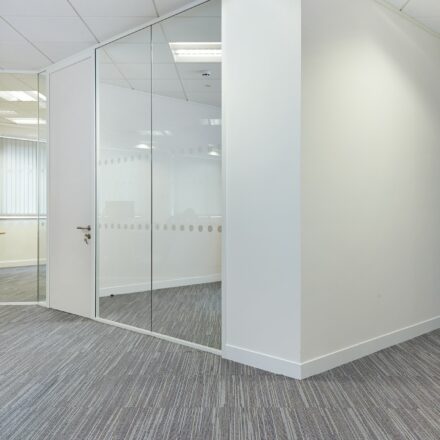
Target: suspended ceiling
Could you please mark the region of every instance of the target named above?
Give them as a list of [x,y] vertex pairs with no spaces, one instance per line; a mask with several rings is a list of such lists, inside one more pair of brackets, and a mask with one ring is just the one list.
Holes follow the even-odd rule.
[[0,0],[0,69],[10,69],[37,70],[69,56],[115,35],[133,28],[176,9],[190,2],[186,0],[27,0]]

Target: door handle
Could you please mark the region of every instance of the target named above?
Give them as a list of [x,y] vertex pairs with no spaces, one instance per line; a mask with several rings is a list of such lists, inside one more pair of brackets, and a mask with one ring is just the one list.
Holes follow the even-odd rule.
[[77,226],[76,229],[86,231],[91,231],[91,226],[89,225],[87,226]]
[[0,231],[0,235],[5,235],[6,233],[7,232]]

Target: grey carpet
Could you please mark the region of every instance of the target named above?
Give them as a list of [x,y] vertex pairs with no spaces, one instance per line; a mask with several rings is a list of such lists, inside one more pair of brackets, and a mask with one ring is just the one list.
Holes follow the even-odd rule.
[[[45,299],[46,279],[46,266],[41,264],[39,272],[37,266],[29,266],[5,268],[0,268],[0,302],[29,302],[42,301]],[[40,297],[38,300],[37,289],[37,279],[38,275],[40,280]]]
[[151,311],[150,292],[137,293],[100,298],[100,317],[146,329],[188,341],[215,348],[221,348],[221,282],[162,289],[153,291],[152,298],[152,316]]
[[75,316],[35,306],[1,306],[0,311],[0,439],[5,440],[218,440],[364,439],[393,440],[415,439],[436,440],[440,439],[440,330],[375,354],[318,376],[300,382],[227,361],[216,356]]
[[0,302],[16,302],[37,301],[37,266],[26,266],[24,267],[0,268]]

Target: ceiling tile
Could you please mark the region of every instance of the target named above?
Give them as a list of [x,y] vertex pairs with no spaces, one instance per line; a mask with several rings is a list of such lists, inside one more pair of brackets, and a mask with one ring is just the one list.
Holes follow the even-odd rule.
[[162,22],[164,34],[169,42],[221,42],[221,19],[217,17],[187,17],[177,16]]
[[426,17],[418,17],[417,20],[435,32],[440,33],[440,16],[434,18]]
[[183,80],[183,84],[186,91],[189,92],[212,93],[221,94],[221,80],[202,80]]
[[153,47],[153,57],[154,63],[158,63],[173,64],[174,60],[170,47],[168,43],[163,43],[165,44],[154,44]]
[[140,16],[138,17],[83,17],[84,20],[88,25],[96,36],[101,41],[111,38],[119,34],[130,30],[136,27],[147,23],[156,17],[152,17]]
[[152,70],[152,75],[153,79],[163,79],[167,80],[172,79],[178,79],[178,73],[176,67],[174,63],[159,63],[155,62],[157,63],[153,63]]
[[125,80],[120,80],[116,79],[114,80],[102,80],[101,82],[106,84],[110,84],[115,86],[127,88],[132,88],[130,84]]
[[118,69],[123,73],[124,77],[130,80],[133,79],[151,79],[151,73],[153,74],[153,78],[158,79],[164,79],[168,80],[173,79],[178,79],[176,68],[174,64],[161,64],[155,63],[153,66],[153,72],[151,72],[151,65],[146,63],[142,64],[119,64]]
[[43,68],[50,64],[50,61],[31,45],[26,42],[6,42],[0,41],[0,66],[5,69],[18,70],[22,69],[25,70],[31,70]]
[[[221,17],[221,0],[211,0],[196,7],[192,8],[187,11],[182,13],[181,16],[204,17]],[[405,0],[399,0],[402,1],[407,1]]]
[[124,80],[124,78],[121,73],[118,69],[114,64],[100,64],[98,70],[98,74],[100,79],[105,80]]
[[421,17],[425,17],[429,18],[440,17],[440,0],[411,0],[408,4],[404,9],[404,12],[409,15],[416,18]]
[[159,15],[163,15],[173,11],[186,5],[190,3],[191,3],[191,1],[185,0],[156,0],[156,3]]
[[155,79],[157,80],[153,80],[152,84],[153,88],[153,93],[160,94],[164,92],[178,92],[182,91],[182,86],[179,80],[171,80]]
[[70,6],[67,1],[63,0],[0,0],[0,15],[7,16],[34,16],[47,17],[51,16],[55,17],[76,16],[75,11]]
[[156,12],[152,0],[92,0],[70,0],[72,4],[81,16],[86,17],[147,17],[156,16]]
[[57,42],[96,42],[86,27],[78,17],[8,17],[8,21],[13,26],[32,42],[48,42],[52,41]]
[[88,42],[39,42],[35,44],[38,48],[55,62],[56,62],[80,52],[90,46],[94,43]]
[[190,101],[216,106],[218,107],[221,106],[221,97],[219,93],[211,92],[204,93],[200,92],[187,92],[188,98]]
[[135,64],[131,63],[129,64],[119,64],[117,68],[121,71],[125,78],[130,79],[145,79],[150,77],[151,68],[150,64],[143,63],[139,63]]
[[177,63],[178,70],[182,79],[202,79],[202,72],[209,71],[211,74],[210,79],[221,79],[221,63]]
[[25,42],[26,40],[7,23],[1,19],[0,20],[0,42],[4,43],[7,42]]
[[386,2],[395,7],[399,9],[400,9],[406,4],[408,0],[385,0]]
[[186,100],[186,98],[183,92],[181,91],[163,91],[160,93],[155,93],[162,96],[172,97],[170,98]]
[[110,59],[117,64],[127,63],[134,64],[146,64],[150,59],[149,47],[144,44],[134,44],[116,43],[105,46],[105,50]]

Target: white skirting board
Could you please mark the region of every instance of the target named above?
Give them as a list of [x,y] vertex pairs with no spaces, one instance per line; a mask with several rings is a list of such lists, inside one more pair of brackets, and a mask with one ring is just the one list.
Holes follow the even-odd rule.
[[[210,275],[182,278],[167,280],[163,280],[153,281],[153,290],[185,286],[208,283],[217,282],[221,281],[221,274],[214,274]],[[100,297],[104,297],[112,295],[117,295],[134,293],[139,292],[149,291],[151,287],[149,283],[141,282],[143,283],[133,283],[117,285],[110,287],[105,287],[100,289]]]
[[273,356],[226,344],[223,349],[223,358],[263,370],[282,375],[296,379],[301,379],[301,365],[295,362]]
[[[20,267],[31,266],[35,266],[39,263],[37,259],[27,259],[25,260],[18,260],[0,261],[0,268],[11,268]],[[45,264],[46,263],[45,259],[41,260],[41,264]]]
[[440,316],[439,316],[412,325],[359,343],[314,359],[309,360],[301,364],[301,378],[306,378],[315,375],[361,358],[397,344],[398,344],[438,329],[440,328]]
[[227,359],[275,373],[280,374],[296,379],[304,379],[312,376],[332,369],[389,347],[406,341],[438,329],[440,328],[440,316],[428,320],[391,332],[362,342],[328,354],[300,363],[253,351],[231,345],[226,344],[223,350],[223,357]]

